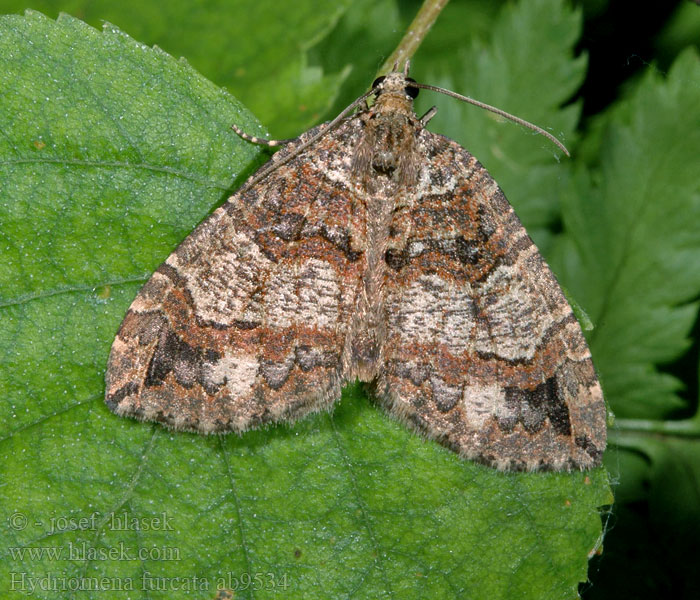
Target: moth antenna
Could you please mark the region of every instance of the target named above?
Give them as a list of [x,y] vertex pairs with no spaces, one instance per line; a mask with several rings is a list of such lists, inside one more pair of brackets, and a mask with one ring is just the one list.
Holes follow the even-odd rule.
[[273,159],[264,166],[246,182],[245,187],[249,188],[283,165],[287,163],[319,139],[327,134],[335,128],[341,120],[351,112],[376,90],[371,89],[354,101],[319,131],[299,146],[292,152],[283,158],[276,161]]
[[503,110],[485,103],[443,88],[421,83],[411,82],[412,86],[437,92],[450,96],[465,102],[494,113],[531,130],[547,138],[563,151],[566,156],[570,158],[570,154],[566,147],[552,134],[538,126]]

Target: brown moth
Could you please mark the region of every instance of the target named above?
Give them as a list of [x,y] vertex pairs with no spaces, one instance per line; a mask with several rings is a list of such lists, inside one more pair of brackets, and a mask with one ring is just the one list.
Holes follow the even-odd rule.
[[505,470],[563,470],[599,466],[606,441],[606,409],[589,350],[577,321],[558,284],[495,181],[470,153],[450,139],[424,129],[434,110],[420,120],[411,106],[419,87],[434,89],[407,78],[408,64],[403,72],[392,71],[334,120],[292,140],[204,222],[163,262],[132,303],[113,343],[106,375],[106,403],[114,413],[197,433],[242,432],[265,424],[294,421],[312,412],[331,409],[345,381],[364,381],[380,405],[396,418],[465,457]]

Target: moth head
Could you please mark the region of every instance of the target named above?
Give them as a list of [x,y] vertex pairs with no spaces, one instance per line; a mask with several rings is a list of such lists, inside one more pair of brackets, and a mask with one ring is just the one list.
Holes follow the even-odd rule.
[[417,83],[414,79],[394,71],[385,76],[378,77],[372,84],[372,89],[376,97],[382,94],[402,94],[413,101],[417,96],[420,90],[414,85],[410,85]]

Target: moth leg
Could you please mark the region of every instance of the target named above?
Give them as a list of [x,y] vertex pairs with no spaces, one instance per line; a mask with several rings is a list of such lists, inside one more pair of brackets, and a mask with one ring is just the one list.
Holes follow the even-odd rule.
[[235,133],[243,139],[249,142],[269,147],[274,147],[286,145],[297,140],[299,138],[291,138],[279,140],[268,140],[259,138],[246,133],[237,126],[234,123],[231,127]]
[[423,126],[427,125],[430,120],[434,117],[437,112],[437,107],[433,106],[419,119],[421,123]]

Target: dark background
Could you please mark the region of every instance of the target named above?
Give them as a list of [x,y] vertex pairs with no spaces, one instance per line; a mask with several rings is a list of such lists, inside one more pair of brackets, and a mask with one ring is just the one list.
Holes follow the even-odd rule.
[[[700,559],[700,508],[693,515],[679,514],[671,498],[673,490],[664,489],[664,484],[674,485],[671,478],[665,480],[656,475],[649,456],[639,454],[632,459],[648,465],[648,471],[641,470],[630,476],[622,472],[615,490],[617,500],[610,517],[602,555],[593,559],[589,571],[590,584],[581,586],[582,596],[588,600],[600,600],[614,598],[699,598],[700,590],[694,568]],[[592,127],[596,115],[616,101],[647,68],[654,68],[664,73],[681,50],[691,44],[698,48],[700,40],[700,6],[687,0],[660,2],[650,5],[625,0],[610,2],[590,0],[582,3],[585,17],[584,33],[578,47],[589,54],[589,67],[586,79],[579,93],[584,103],[582,127]],[[684,356],[663,368],[683,381],[686,388],[679,393],[688,403],[674,418],[691,417],[698,409],[698,377],[700,321],[696,321],[692,334],[693,344]],[[694,479],[690,487],[695,489],[695,497],[686,499],[697,506],[700,490]],[[621,454],[631,451],[620,449]]]

